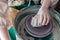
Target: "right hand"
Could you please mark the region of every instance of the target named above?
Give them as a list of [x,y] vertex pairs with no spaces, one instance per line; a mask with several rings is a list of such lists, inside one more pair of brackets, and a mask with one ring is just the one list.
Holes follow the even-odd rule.
[[7,27],[7,23],[5,19],[2,17],[0,17],[0,36],[1,40],[10,40]]
[[37,27],[41,26],[46,25],[48,24],[50,20],[50,16],[48,10],[49,9],[43,8],[41,7],[38,12],[32,19],[31,24],[33,27]]

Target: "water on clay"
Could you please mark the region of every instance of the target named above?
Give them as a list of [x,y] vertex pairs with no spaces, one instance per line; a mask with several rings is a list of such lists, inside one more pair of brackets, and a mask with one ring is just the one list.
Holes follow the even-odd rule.
[[[50,14],[52,18],[52,23],[53,23],[53,30],[52,30],[52,33],[49,35],[43,38],[37,38],[37,37],[34,37],[26,32],[26,30],[24,29],[24,26],[25,26],[25,20],[27,16],[21,20],[21,22],[19,24],[17,29],[17,33],[19,33],[20,35],[23,38],[23,40],[60,40],[59,36],[60,37],[60,27],[59,27],[60,26],[59,23],[57,22],[60,21],[59,19],[59,16],[57,16],[56,12],[55,14],[54,13],[50,11]],[[33,6],[36,7],[36,6]],[[54,19],[57,19],[57,20]],[[57,21],[57,20],[59,20]]]

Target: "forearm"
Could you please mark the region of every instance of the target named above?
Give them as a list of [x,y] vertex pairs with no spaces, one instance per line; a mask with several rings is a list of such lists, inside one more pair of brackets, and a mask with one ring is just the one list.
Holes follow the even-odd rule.
[[51,4],[51,0],[41,0],[42,4],[41,2],[42,7],[48,9],[48,8]]
[[7,26],[8,26],[8,23],[6,19],[5,18],[4,16],[3,18],[1,14],[0,21],[0,36],[1,40],[11,40],[9,38]]
[[10,40],[7,28],[5,26],[4,28],[0,28],[0,36],[1,40]]

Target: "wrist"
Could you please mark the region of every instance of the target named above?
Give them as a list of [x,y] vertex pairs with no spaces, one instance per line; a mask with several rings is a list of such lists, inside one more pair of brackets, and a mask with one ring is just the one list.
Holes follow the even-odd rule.
[[48,7],[43,6],[42,5],[41,10],[48,10]]

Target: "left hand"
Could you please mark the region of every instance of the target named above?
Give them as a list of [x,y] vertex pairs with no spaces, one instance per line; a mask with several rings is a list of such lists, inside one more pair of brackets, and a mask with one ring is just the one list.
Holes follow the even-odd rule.
[[1,40],[10,40],[8,31],[6,19],[5,19],[2,17],[0,17],[0,36]]

